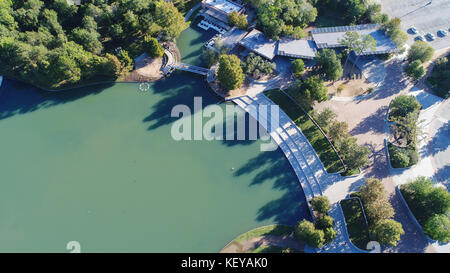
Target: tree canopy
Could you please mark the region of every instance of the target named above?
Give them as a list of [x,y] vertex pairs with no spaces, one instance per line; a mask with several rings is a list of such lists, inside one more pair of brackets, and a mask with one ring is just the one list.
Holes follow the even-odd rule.
[[258,15],[257,22],[258,26],[264,33],[264,34],[270,38],[278,40],[281,36],[290,36],[294,38],[300,38],[304,36],[303,29],[306,26],[310,23],[315,21],[317,14],[317,9],[312,6],[311,3],[305,0],[277,0],[273,1],[266,0],[258,2]]
[[410,48],[408,52],[408,59],[411,61],[419,60],[423,63],[424,63],[430,60],[433,56],[434,52],[434,48],[427,43],[423,41],[416,41]]
[[[60,88],[76,85],[84,81],[99,77],[115,78],[120,75],[117,70],[118,66],[115,59],[110,56],[116,54],[115,49],[120,46],[129,53],[129,58],[117,56],[119,61],[128,61],[120,66],[124,71],[130,68],[128,59],[140,55],[143,51],[144,44],[143,37],[155,37],[159,36],[163,39],[175,39],[186,26],[184,18],[171,3],[160,0],[155,1],[139,0],[93,1],[85,1],[79,6],[68,4],[66,0],[46,1],[37,0],[23,1],[1,0],[0,5],[0,73],[44,88]],[[113,64],[112,69],[105,69],[109,64]]]
[[242,84],[245,78],[243,71],[241,67],[239,58],[235,55],[227,55],[223,54],[219,58],[218,79],[221,86],[227,90],[232,90],[241,87]]
[[323,49],[323,50],[317,53],[315,59],[315,60],[320,67],[320,72],[326,75],[326,77],[333,81],[339,79],[341,76],[342,78],[343,70],[340,59],[337,56],[334,50],[330,49]]

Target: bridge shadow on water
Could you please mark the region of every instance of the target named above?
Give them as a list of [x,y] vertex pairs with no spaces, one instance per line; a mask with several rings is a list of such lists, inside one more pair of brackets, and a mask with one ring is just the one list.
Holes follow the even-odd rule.
[[56,92],[45,91],[25,83],[10,79],[4,79],[1,87],[0,88],[0,120],[8,118],[13,116],[27,113],[74,101],[90,95],[95,95],[112,86],[114,84],[99,84]]

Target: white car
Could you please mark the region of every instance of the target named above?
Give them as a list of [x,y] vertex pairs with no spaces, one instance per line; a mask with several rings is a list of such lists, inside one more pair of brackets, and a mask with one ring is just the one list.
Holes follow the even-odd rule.
[[419,32],[417,30],[413,25],[410,29],[409,27],[409,31],[414,34],[417,34]]

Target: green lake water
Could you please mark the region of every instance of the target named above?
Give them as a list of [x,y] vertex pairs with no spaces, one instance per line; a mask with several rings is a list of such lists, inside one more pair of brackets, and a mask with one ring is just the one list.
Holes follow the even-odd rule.
[[152,84],[147,92],[140,91],[137,84],[125,83],[85,88],[57,94],[39,91],[30,86],[5,79],[0,90],[0,252],[67,252],[66,245],[69,241],[79,241],[82,252],[216,252],[236,236],[253,228],[273,223],[292,224],[308,215],[303,193],[289,164],[280,150],[269,152],[260,152],[260,141],[176,141],[171,138],[171,126],[176,119],[169,116],[172,107],[179,104],[193,105],[193,96],[203,96],[203,106],[217,104],[218,100],[211,94],[202,78],[184,73],[176,73],[168,78]]

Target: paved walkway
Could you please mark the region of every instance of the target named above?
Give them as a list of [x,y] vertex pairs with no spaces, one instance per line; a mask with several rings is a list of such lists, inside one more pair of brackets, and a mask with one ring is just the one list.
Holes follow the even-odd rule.
[[[382,82],[378,84],[379,86],[372,96],[363,99],[350,101],[329,101],[318,104],[316,108],[320,111],[326,107],[332,108],[338,115],[337,119],[348,123],[350,134],[356,137],[358,144],[368,146],[372,153],[370,157],[371,164],[365,169],[359,178],[348,178],[341,182],[329,188],[325,193],[331,200],[336,201],[340,199],[346,194],[358,190],[360,186],[364,184],[366,177],[373,177],[381,180],[386,190],[395,211],[394,219],[400,222],[403,226],[405,232],[397,246],[383,249],[386,252],[432,252],[435,250],[427,244],[428,242],[408,216],[406,209],[400,201],[395,190],[396,183],[392,179],[387,160],[384,142],[387,136],[388,127],[385,121],[389,104],[392,99],[401,94],[407,94],[413,86],[403,75],[403,55],[388,61],[383,64],[386,73]],[[377,64],[382,65],[379,62],[368,61],[367,63]],[[371,71],[381,71],[381,68],[377,69],[372,67]],[[378,78],[371,77],[373,80]]]
[[185,21],[187,22],[190,18],[193,13],[199,8],[201,7],[201,3],[199,3],[197,4],[189,10],[187,14],[185,16]]
[[[351,134],[357,137],[358,143],[368,145],[372,152],[370,166],[362,172],[359,176],[343,178],[338,175],[327,174],[317,155],[301,132],[284,112],[280,111],[280,125],[268,130],[271,136],[283,151],[294,169],[304,190],[308,200],[315,196],[323,194],[329,198],[333,205],[330,214],[335,218],[338,235],[332,245],[326,246],[319,250],[305,248],[306,251],[323,252],[357,252],[361,251],[352,245],[348,238],[343,216],[338,201],[347,197],[349,193],[358,190],[365,182],[365,177],[372,177],[379,178],[384,185],[396,213],[394,219],[402,223],[405,233],[396,247],[384,248],[383,252],[434,252],[435,250],[421,233],[408,216],[406,209],[400,201],[395,190],[395,183],[390,174],[384,146],[387,128],[385,120],[389,103],[392,99],[401,94],[407,94],[413,85],[403,76],[403,67],[402,56],[384,63],[372,60],[361,60],[367,69],[374,71],[365,77],[378,81],[378,89],[374,95],[364,99],[349,101],[329,101],[319,104],[317,108],[331,107],[338,115],[338,120],[344,120],[348,122]],[[239,98],[234,101],[258,120],[262,120],[256,109],[259,104],[267,105],[274,104],[261,92],[276,87],[265,85],[254,85],[246,97]],[[378,74],[385,70],[383,77]],[[376,68],[380,64],[384,68]]]
[[[308,201],[317,196],[323,195],[323,191],[334,184],[343,180],[339,174],[328,174],[313,148],[300,130],[290,118],[280,108],[277,120],[275,113],[263,111],[267,108],[259,108],[260,105],[267,106],[276,105],[262,93],[258,93],[255,97],[244,96],[231,100],[246,111],[262,125],[285,154],[293,169],[303,189],[305,196]],[[344,218],[341,210],[339,204],[335,203],[330,211],[330,215],[335,219],[335,228],[337,232],[337,236],[331,245],[324,246],[321,250],[305,247],[305,251],[310,252],[363,252],[350,242],[345,226]],[[308,206],[311,211],[309,203]]]

